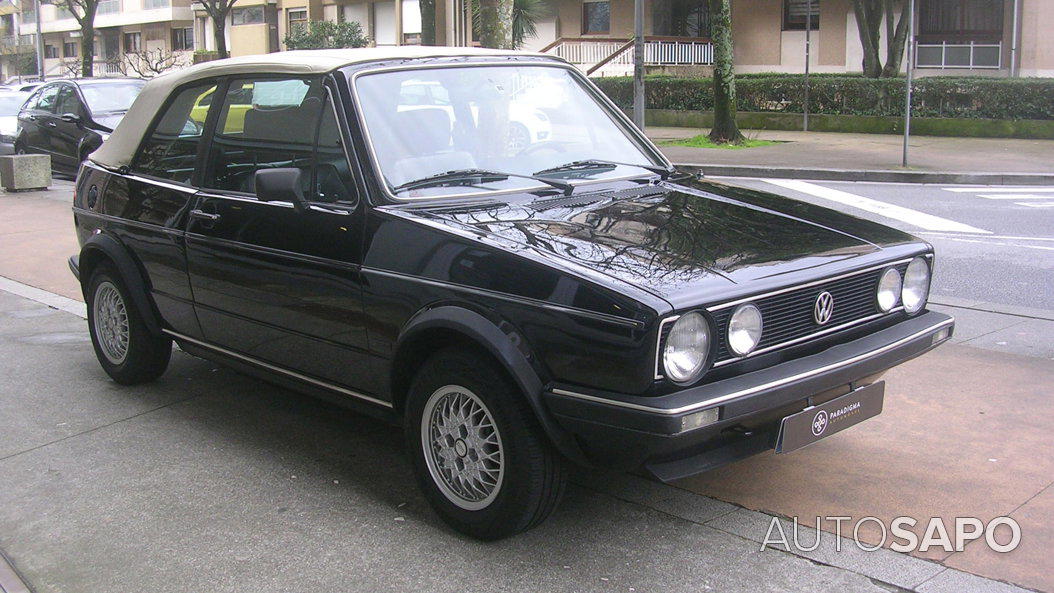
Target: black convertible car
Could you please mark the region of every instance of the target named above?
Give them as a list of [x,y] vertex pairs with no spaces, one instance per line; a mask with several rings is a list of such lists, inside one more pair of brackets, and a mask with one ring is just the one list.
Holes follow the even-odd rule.
[[81,163],[108,138],[140,91],[146,81],[130,78],[100,78],[60,80],[41,85],[25,102],[18,115],[18,129],[13,148],[17,154],[50,154],[53,171],[69,174],[76,173]]
[[[185,350],[402,424],[420,485],[435,510],[458,530],[487,540],[536,526],[553,510],[564,488],[566,461],[648,471],[663,481],[684,477],[766,449],[790,452],[881,412],[884,371],[949,339],[954,320],[926,308],[934,255],[930,245],[900,231],[816,206],[680,173],[585,77],[567,63],[549,56],[458,48],[421,47],[291,52],[210,62],[149,81],[114,134],[79,171],[73,212],[82,250],[69,261],[84,290],[94,348],[105,372],[122,385],[153,380],[166,370],[173,340]],[[550,133],[523,143],[511,130],[518,113],[545,113]]]

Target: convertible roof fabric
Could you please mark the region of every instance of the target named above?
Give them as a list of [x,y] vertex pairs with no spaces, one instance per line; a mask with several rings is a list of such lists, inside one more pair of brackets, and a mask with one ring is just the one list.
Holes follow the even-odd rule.
[[233,74],[280,74],[307,75],[327,73],[345,66],[360,63],[390,60],[451,57],[518,56],[544,56],[536,53],[464,47],[394,46],[373,48],[287,51],[206,62],[153,78],[144,87],[118,126],[101,147],[90,155],[91,161],[104,167],[116,169],[130,164],[147,128],[162,105],[174,89],[186,83],[202,79]]

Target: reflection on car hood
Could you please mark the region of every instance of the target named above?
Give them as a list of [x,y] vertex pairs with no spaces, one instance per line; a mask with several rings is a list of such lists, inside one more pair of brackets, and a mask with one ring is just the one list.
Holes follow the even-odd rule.
[[701,180],[689,180],[518,203],[490,203],[459,207],[415,207],[410,215],[427,218],[430,222],[466,230],[510,249],[529,250],[545,258],[587,268],[664,298],[676,307],[702,302],[713,297],[714,291],[727,292],[730,287],[874,253],[886,246],[918,241],[903,232],[817,206],[769,194]]

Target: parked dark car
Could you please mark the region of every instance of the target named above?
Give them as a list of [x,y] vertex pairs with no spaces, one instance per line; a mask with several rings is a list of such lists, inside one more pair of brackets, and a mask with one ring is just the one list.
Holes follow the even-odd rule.
[[[103,369],[121,385],[153,381],[167,369],[173,339],[184,350],[402,424],[420,487],[437,513],[461,532],[488,540],[536,526],[553,510],[565,486],[567,461],[646,471],[664,481],[685,477],[767,449],[792,451],[881,412],[884,370],[930,350],[951,336],[953,319],[926,309],[933,258],[932,246],[900,231],[824,208],[681,173],[587,79],[567,63],[550,56],[460,48],[419,47],[291,52],[211,62],[149,81],[120,126],[79,171],[73,213],[82,250],[69,261],[83,288],[94,347]],[[556,114],[548,138],[514,142],[508,126],[513,104]],[[405,91],[423,86],[442,90],[448,104],[423,108]]]
[[15,142],[15,152],[21,154],[49,154],[52,159],[52,170],[62,173],[75,173],[82,162],[107,139],[143,87],[146,81],[130,78],[83,79],[61,80],[42,85],[27,100],[18,116],[19,129]]

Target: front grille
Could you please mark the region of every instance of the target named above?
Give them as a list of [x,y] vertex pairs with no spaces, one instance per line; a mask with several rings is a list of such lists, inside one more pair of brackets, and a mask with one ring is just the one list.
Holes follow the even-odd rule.
[[[876,301],[877,284],[885,267],[822,283],[750,301],[758,307],[763,316],[763,331],[761,340],[755,352],[772,349],[791,342],[797,343],[806,341],[810,335],[832,332],[833,328],[850,325],[880,314]],[[728,307],[712,312],[717,332],[717,349],[714,366],[730,363],[736,358],[727,348],[727,324],[736,307]],[[817,297],[824,291],[830,292],[834,301],[834,311],[828,323],[820,325],[815,322],[813,312]],[[895,266],[903,277],[908,263]]]

